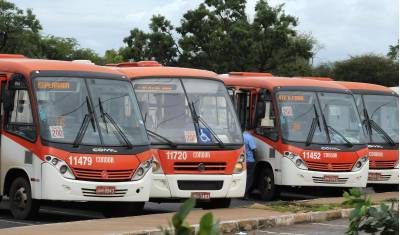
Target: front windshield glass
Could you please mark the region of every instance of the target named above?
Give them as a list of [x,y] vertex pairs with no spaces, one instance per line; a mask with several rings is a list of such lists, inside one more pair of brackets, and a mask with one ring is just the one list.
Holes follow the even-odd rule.
[[336,144],[346,144],[346,139],[353,144],[366,143],[366,138],[364,130],[362,126],[359,113],[354,99],[352,95],[348,94],[334,93],[329,93],[319,92],[318,97],[320,101],[322,110],[326,121],[327,127],[330,137],[331,143]]
[[312,134],[312,123],[315,122],[316,126],[311,143],[326,144],[345,144],[349,142],[353,144],[365,143],[365,136],[354,100],[352,96],[348,94],[335,93],[315,92],[283,91],[277,93],[282,133],[282,137],[289,141],[306,142],[309,135]]
[[312,143],[327,143],[328,141],[325,130],[324,129],[322,116],[319,107],[316,94],[312,92],[281,91],[277,95],[278,99],[282,137],[287,140],[298,142],[306,142],[308,136],[310,132],[312,121],[315,117],[317,124],[312,141]]
[[[89,125],[80,144],[87,145],[114,146],[126,146],[126,142],[124,142],[122,137],[110,120],[103,118],[103,113],[107,113],[133,145],[143,145],[148,144],[147,136],[144,127],[133,91],[128,81],[100,79],[66,78],[59,77],[55,78],[36,78],[34,83],[38,107],[42,138],[51,142],[55,142],[73,144],[82,125],[85,116],[90,114],[91,109],[94,113],[90,119]],[[100,105],[103,111],[101,114]]]
[[[398,97],[394,96],[380,95],[363,95],[364,100],[365,104],[368,114],[369,118],[372,120],[381,128],[386,132],[395,143],[399,143],[399,106]],[[385,143],[386,141],[384,135],[376,130],[377,129],[372,128],[372,143]]]
[[[168,139],[173,142],[183,144],[218,144],[217,140],[210,132],[214,132],[217,138],[225,144],[242,144],[242,136],[235,113],[228,94],[224,85],[220,82],[202,79],[156,78],[147,78],[145,79],[138,79],[133,81],[135,90],[141,107],[142,115],[145,121],[147,129],[160,135]],[[152,143],[163,143],[165,141],[155,136],[151,135]],[[205,126],[200,121],[196,122],[195,113],[209,126]],[[185,94],[186,91],[188,98]]]

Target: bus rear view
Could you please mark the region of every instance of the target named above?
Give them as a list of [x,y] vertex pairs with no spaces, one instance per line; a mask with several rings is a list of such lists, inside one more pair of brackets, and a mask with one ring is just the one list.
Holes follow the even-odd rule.
[[202,70],[180,68],[164,67],[158,64],[145,64],[150,62],[140,62],[120,65],[119,70],[127,75],[131,79],[140,104],[143,117],[153,147],[158,153],[158,160],[154,162],[151,198],[156,201],[164,201],[168,199],[181,199],[193,197],[199,199],[199,205],[204,208],[229,207],[231,198],[243,197],[245,189],[246,180],[245,159],[242,135],[233,106],[223,82],[216,78],[216,74]]
[[322,81],[306,79],[274,77],[270,74],[238,72],[220,76],[231,91],[235,99],[242,128],[250,129],[257,142],[256,157],[256,180],[254,187],[258,187],[263,199],[270,200],[278,195],[280,186],[365,187],[367,182],[368,162],[366,138],[353,96],[350,91],[341,86]]

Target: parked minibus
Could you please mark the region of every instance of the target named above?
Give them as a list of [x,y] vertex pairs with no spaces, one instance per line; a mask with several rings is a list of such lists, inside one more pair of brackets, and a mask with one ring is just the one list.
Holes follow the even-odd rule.
[[215,73],[203,70],[172,67],[165,67],[154,61],[141,61],[143,62],[123,63],[112,66],[130,78],[133,84],[151,142],[152,148],[157,151],[157,158],[153,163],[153,173],[152,187],[150,195],[152,201],[160,202],[178,200],[192,197],[198,199],[198,207],[209,208],[218,208],[229,207],[231,198],[239,198],[244,196],[246,181],[246,161],[244,151],[242,133],[229,95],[223,83]]
[[368,183],[375,184],[393,184],[398,185],[399,181],[399,98],[397,93],[391,89],[383,86],[365,83],[347,82],[338,82],[337,83],[351,90],[355,97],[364,126],[368,132],[369,152],[369,172]]
[[9,198],[11,214],[18,219],[33,218],[37,213],[42,200],[54,201],[97,202],[106,215],[132,210],[141,209],[149,197],[151,178],[152,152],[132,85],[125,75],[113,70],[91,65],[60,61],[29,59],[21,55],[8,55],[2,54],[0,59],[1,103],[1,125],[0,194]]
[[255,184],[264,200],[270,200],[277,196],[281,186],[344,187],[366,187],[368,172],[368,152],[366,138],[354,98],[349,90],[337,84],[329,84],[321,79],[310,79],[275,77],[267,73],[232,72],[221,76],[235,101],[237,110],[242,128],[250,129],[250,132],[256,141],[256,155]]

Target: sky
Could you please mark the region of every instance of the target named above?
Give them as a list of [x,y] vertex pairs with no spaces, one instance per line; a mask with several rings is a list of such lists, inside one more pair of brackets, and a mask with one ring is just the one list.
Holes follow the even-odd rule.
[[[273,6],[283,3],[285,12],[298,18],[300,23],[297,28],[299,32],[313,35],[318,42],[317,53],[314,59],[314,64],[330,62],[346,59],[350,56],[368,53],[387,54],[389,46],[395,44],[399,38],[399,0],[393,0],[268,0],[269,4]],[[128,0],[14,0],[9,0],[22,9],[32,8],[43,26],[43,34],[65,37],[73,37],[77,39],[82,47],[93,49],[101,55],[108,49],[117,49],[123,46],[123,38],[129,35],[131,29],[137,27],[146,31],[151,17],[155,14],[161,14],[171,21],[175,26],[179,25],[180,19],[186,11],[196,8],[203,0],[150,0],[144,1]],[[247,0],[246,11],[251,20],[254,16],[254,8],[257,0]]]

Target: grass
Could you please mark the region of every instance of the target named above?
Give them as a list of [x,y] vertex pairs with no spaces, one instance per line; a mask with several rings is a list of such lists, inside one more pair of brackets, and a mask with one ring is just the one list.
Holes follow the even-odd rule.
[[340,208],[344,207],[343,206],[339,204],[329,204],[319,205],[302,203],[286,201],[275,201],[264,205],[262,204],[254,204],[250,206],[249,207],[249,208],[254,209],[260,209],[276,211],[281,212],[292,212],[296,213],[301,212],[311,212],[326,211],[335,209]]

